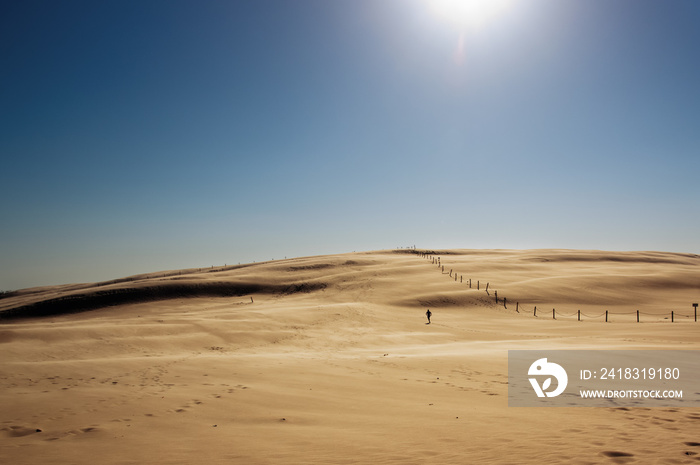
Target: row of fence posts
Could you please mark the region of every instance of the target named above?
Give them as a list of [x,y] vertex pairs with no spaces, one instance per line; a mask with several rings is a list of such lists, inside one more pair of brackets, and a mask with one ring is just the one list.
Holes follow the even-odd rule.
[[[691,304],[694,308],[694,322],[697,322],[697,310],[698,304],[696,303]],[[675,322],[675,318],[676,312],[672,310],[670,314],[671,322]],[[636,309],[636,322],[639,323],[640,321],[640,311]],[[609,312],[607,309],[604,314],[605,316],[605,322],[609,322]],[[581,310],[577,310],[577,321],[581,321]],[[553,307],[552,312],[552,318],[556,320],[556,311]],[[537,308],[535,305],[534,309],[533,316],[537,317]],[[516,312],[518,305],[516,302]]]
[[[434,257],[426,253],[414,251],[418,254],[425,258],[430,259],[432,264],[437,264],[438,268],[440,268],[442,273],[446,272],[445,271],[445,266],[441,262],[441,257]],[[456,283],[458,278],[460,283],[464,283],[464,276],[454,273],[454,279]],[[489,287],[490,283],[486,282],[485,292],[489,295]],[[494,293],[496,303],[499,303],[497,289]],[[472,279],[468,278],[468,285],[471,290],[472,288]],[[504,296],[503,300],[504,308],[508,309],[507,308],[507,300]],[[477,290],[480,290],[480,280],[477,280],[476,287]],[[452,278],[454,270],[450,269],[448,274]],[[516,312],[520,313],[519,312],[519,304],[520,303],[516,302]]]
[[[441,262],[440,257],[434,257],[426,253],[415,251],[425,258],[430,259],[432,264],[437,264],[444,274],[445,267]],[[694,321],[697,322],[697,313],[698,303],[693,303],[694,311]],[[636,310],[636,322],[640,323],[640,311]],[[609,322],[609,311],[605,310],[605,322]],[[671,310],[671,323],[675,322],[675,312]],[[581,310],[577,310],[577,321],[581,321]],[[503,296],[503,305],[507,310],[507,298]],[[515,311],[520,314],[519,303],[516,301]],[[498,294],[496,289],[494,293],[496,304],[498,304]],[[556,320],[556,311],[553,307],[552,312],[552,318]],[[535,305],[533,313],[533,317],[537,317],[537,308]],[[472,279],[468,278],[468,283],[470,290],[472,287]],[[486,293],[490,295],[488,291],[489,285],[488,281],[485,289]],[[480,290],[480,281],[477,279],[477,290]],[[454,269],[450,269],[449,276],[452,277]],[[458,274],[454,273],[455,283],[457,280]],[[460,282],[463,282],[463,274],[460,277]]]

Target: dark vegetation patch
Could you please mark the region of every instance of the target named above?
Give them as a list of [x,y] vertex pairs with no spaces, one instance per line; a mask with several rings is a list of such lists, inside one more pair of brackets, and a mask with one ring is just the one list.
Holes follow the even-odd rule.
[[686,259],[695,259],[700,258],[700,256],[689,254],[664,254],[664,256],[652,256],[641,253],[639,254],[622,255],[568,254],[524,258],[523,261],[542,262],[606,262],[629,263],[643,263],[666,264],[687,264]]
[[284,294],[304,293],[308,293],[313,292],[317,290],[321,290],[326,288],[328,286],[324,283],[300,283],[296,284],[293,284],[286,287]]
[[17,291],[0,291],[0,299],[16,296],[19,294]]
[[326,288],[326,283],[314,282],[276,284],[264,283],[221,282],[205,283],[169,283],[150,286],[102,290],[69,295],[45,300],[5,310],[0,313],[0,320],[41,317],[83,312],[113,306],[179,298],[210,297],[232,297],[253,294],[289,294],[301,292],[307,293]]
[[303,265],[301,266],[292,266],[288,268],[288,271],[293,272],[293,271],[316,270],[330,268],[335,266],[336,265],[324,263],[326,264]]
[[440,255],[465,255],[466,253],[461,251],[451,250],[438,250],[416,249],[394,249],[392,252],[396,254],[415,254]]
[[455,306],[463,304],[454,299],[447,297],[435,297],[437,298],[418,299],[419,304],[424,307],[438,307]]

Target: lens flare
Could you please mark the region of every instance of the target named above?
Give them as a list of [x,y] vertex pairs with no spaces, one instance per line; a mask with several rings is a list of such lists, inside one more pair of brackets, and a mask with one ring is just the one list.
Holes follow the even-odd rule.
[[508,9],[512,0],[429,0],[430,7],[434,11],[436,15],[447,21],[451,22],[459,26],[477,28],[481,27]]

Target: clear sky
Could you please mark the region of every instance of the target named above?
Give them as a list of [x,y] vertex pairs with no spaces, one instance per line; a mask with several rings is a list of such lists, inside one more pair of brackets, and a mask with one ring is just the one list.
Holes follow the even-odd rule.
[[143,272],[405,246],[477,248],[566,248],[700,252],[700,2],[693,0],[505,0],[499,11],[481,11],[478,2],[467,8],[425,0],[257,0],[245,1],[177,0],[41,1],[25,0],[0,2],[0,291],[47,284],[99,281]]

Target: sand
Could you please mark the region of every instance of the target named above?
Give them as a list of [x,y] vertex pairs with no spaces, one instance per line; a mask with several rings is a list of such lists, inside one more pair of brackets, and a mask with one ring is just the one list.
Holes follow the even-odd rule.
[[[669,253],[554,250],[466,250],[430,251],[442,264],[406,249],[300,258],[245,265],[153,273],[105,283],[27,289],[0,299],[0,455],[7,464],[189,464],[196,463],[259,464],[310,464],[619,463],[700,463],[700,408],[508,408],[507,361],[508,349],[700,349],[700,323],[694,323],[692,303],[700,300],[700,256]],[[426,325],[425,308],[432,309],[432,324]]]

